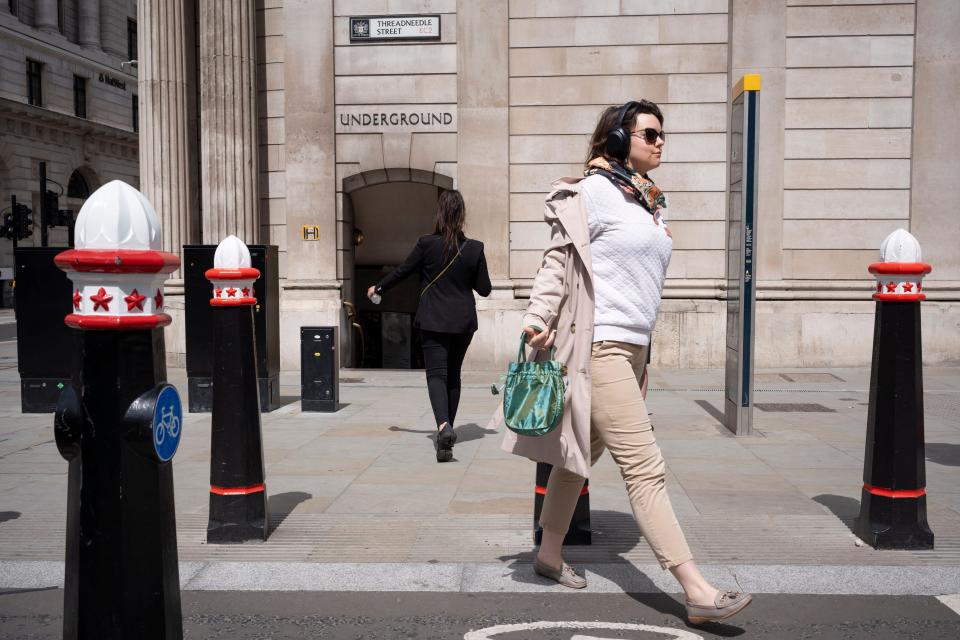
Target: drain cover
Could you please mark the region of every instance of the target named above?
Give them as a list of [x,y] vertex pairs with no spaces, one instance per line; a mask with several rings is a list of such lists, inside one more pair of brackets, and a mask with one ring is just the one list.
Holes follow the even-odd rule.
[[808,412],[831,413],[836,411],[820,404],[814,403],[756,403],[754,406],[758,409],[765,412]]

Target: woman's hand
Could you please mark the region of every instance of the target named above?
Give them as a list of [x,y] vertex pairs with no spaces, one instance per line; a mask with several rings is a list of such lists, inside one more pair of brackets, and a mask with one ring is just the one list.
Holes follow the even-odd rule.
[[375,293],[376,285],[373,285],[369,287],[367,291],[367,295],[368,299],[372,297]]
[[669,227],[665,226],[664,225],[664,229],[665,231],[667,236],[672,239],[672,233]]
[[536,349],[546,349],[552,346],[556,337],[556,330],[550,331],[544,331],[536,327],[528,326],[523,329],[527,336],[527,343]]

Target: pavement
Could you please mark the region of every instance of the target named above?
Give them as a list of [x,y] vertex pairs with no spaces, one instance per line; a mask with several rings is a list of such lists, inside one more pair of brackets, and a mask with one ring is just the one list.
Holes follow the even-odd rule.
[[[229,593],[238,602],[251,602],[250,619],[271,615],[267,603],[300,603],[280,617],[302,631],[316,611],[400,598],[420,613],[420,634],[409,636],[399,614],[371,618],[371,635],[348,632],[357,620],[336,627],[344,634],[266,635],[261,637],[462,637],[495,607],[493,626],[529,620],[522,612],[546,606],[560,589],[532,574],[534,463],[499,451],[502,435],[487,427],[499,398],[488,391],[501,372],[466,372],[453,463],[434,462],[432,415],[421,371],[342,370],[341,408],[332,414],[300,412],[298,371],[281,375],[282,407],[262,417],[271,535],[264,544],[206,545],[210,414],[187,414],[174,466],[180,571],[187,619],[196,614],[196,637],[231,627],[218,612],[217,594]],[[668,467],[667,488],[693,554],[705,574],[721,586],[765,594],[809,594],[808,609],[828,611],[848,596],[861,604],[851,619],[884,632],[870,637],[959,637],[960,574],[960,366],[924,368],[928,517],[937,542],[931,551],[878,551],[858,544],[849,527],[859,508],[870,373],[868,368],[760,370],[756,376],[755,435],[735,439],[722,425],[723,371],[652,369],[648,406]],[[51,414],[20,414],[15,340],[0,341],[0,590],[0,637],[18,637],[6,623],[57,619],[62,582],[67,469],[53,442]],[[537,613],[535,621],[670,619],[677,628],[676,614],[649,607],[678,589],[669,574],[661,571],[634,523],[618,469],[605,454],[594,468],[590,489],[594,545],[565,548],[567,561],[585,570],[591,585],[582,593],[564,595],[570,607]],[[755,625],[786,625],[774,637],[805,637],[782,595],[753,605]],[[562,631],[512,629],[503,638],[537,637],[596,638],[598,632],[568,626]],[[894,634],[927,608],[949,633],[931,622],[930,635]],[[434,636],[428,612],[440,601],[450,632]],[[168,377],[186,398],[186,372],[170,368]],[[609,628],[602,637],[643,637],[652,632]],[[375,635],[376,619],[399,632]],[[847,637],[840,623],[822,637]],[[776,620],[760,615],[781,602]],[[621,607],[624,597],[636,605],[630,614]],[[256,598],[277,592],[290,593],[289,598]]]

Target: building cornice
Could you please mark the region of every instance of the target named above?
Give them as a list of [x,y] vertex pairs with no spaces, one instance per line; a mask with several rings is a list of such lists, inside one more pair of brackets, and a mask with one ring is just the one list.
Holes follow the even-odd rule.
[[50,34],[23,23],[17,17],[7,13],[0,13],[0,38],[8,38],[18,43],[44,50],[55,56],[105,72],[122,75],[129,81],[137,83],[137,75],[126,70],[121,66],[121,62],[127,62],[118,57],[88,49],[72,42],[60,34]]
[[138,134],[131,131],[113,126],[13,100],[8,98],[0,97],[0,117],[13,118],[27,123],[33,126],[42,126],[60,129],[72,135],[91,136],[103,140],[130,145],[136,150],[138,143]]

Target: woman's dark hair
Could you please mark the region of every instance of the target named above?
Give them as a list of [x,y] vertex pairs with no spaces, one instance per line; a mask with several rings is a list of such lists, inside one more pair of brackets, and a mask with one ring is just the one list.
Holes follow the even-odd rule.
[[463,228],[465,220],[465,205],[461,193],[456,189],[442,191],[438,199],[435,232],[443,238],[445,255],[451,255],[456,252],[459,243],[464,237]]
[[[617,118],[623,105],[616,105],[605,108],[601,114],[590,140],[588,153],[585,164],[589,163],[592,159],[599,156],[610,159],[606,152],[606,143],[608,132],[618,126]],[[664,121],[664,117],[658,105],[645,99],[637,101],[627,109],[623,119],[623,126],[629,130],[635,125],[638,114],[647,113],[656,117],[662,128]]]

